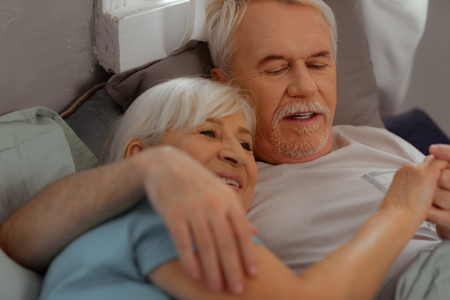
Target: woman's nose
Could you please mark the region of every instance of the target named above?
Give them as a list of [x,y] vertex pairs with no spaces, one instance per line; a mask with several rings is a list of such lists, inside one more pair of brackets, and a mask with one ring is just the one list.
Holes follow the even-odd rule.
[[241,143],[237,140],[231,140],[233,141],[229,141],[225,142],[222,148],[219,152],[219,158],[224,161],[231,164],[236,167],[245,165],[248,161],[248,155],[244,149],[242,147]]

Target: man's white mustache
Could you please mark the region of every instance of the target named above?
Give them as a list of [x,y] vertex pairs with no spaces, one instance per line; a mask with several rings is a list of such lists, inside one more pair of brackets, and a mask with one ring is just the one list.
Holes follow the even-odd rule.
[[312,112],[317,114],[321,114],[324,116],[326,124],[328,124],[330,114],[330,110],[326,106],[315,101],[306,101],[302,102],[289,104],[283,107],[280,107],[275,113],[272,128],[276,128],[281,120],[286,117],[294,115],[300,113]]

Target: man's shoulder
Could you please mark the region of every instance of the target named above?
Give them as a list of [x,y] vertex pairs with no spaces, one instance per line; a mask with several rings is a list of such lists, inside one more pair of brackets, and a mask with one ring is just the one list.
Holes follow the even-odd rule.
[[369,126],[341,125],[335,125],[333,126],[332,127],[332,132],[335,133],[341,133],[351,135],[359,135],[367,133],[370,133],[383,135],[387,134],[388,135],[392,135],[392,133],[391,133],[384,128],[382,128]]
[[400,137],[390,132],[384,128],[373,127],[369,126],[338,125],[332,127],[333,139],[337,139],[340,137],[346,137],[356,141],[365,142],[373,142],[375,145],[386,140],[392,140],[406,143],[412,147],[411,145]]
[[368,147],[404,157],[406,156],[410,161],[422,161],[424,156],[423,154],[407,141],[383,128],[372,127],[368,126],[337,125],[332,127],[333,135],[333,149],[341,148],[341,145],[355,144],[355,143],[364,145]]

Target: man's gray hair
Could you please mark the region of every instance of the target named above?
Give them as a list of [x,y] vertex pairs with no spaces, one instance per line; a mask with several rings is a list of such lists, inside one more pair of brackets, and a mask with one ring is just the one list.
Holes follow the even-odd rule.
[[[235,49],[235,44],[233,37],[235,32],[243,18],[249,3],[254,0],[208,0],[206,11],[206,32],[208,40],[208,44],[214,66],[218,68],[228,76],[232,77],[232,62]],[[336,60],[337,48],[337,31],[335,17],[330,7],[321,0],[272,0],[272,1],[296,5],[303,5],[315,7],[321,13],[327,24],[331,34],[331,38],[333,54]]]
[[138,140],[148,147],[157,145],[161,143],[167,130],[173,130],[177,129],[188,130],[202,124],[209,118],[222,118],[241,110],[244,115],[249,130],[253,133],[255,126],[255,117],[245,97],[238,89],[203,78],[191,78],[186,77],[171,80],[153,87],[138,97],[127,110],[123,116],[118,119],[103,150],[102,164],[119,160],[124,157],[128,144],[134,140]]

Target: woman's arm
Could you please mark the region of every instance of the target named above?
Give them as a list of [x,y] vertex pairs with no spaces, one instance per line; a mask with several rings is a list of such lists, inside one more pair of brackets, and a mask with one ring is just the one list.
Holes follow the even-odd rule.
[[256,277],[246,279],[244,293],[238,296],[225,293],[215,294],[210,292],[206,289],[202,280],[193,280],[188,278],[183,274],[178,261],[171,262],[156,269],[148,275],[149,279],[175,297],[181,299],[228,299],[232,298],[251,299],[372,299],[389,268],[425,218],[431,204],[438,179],[443,169],[447,167],[446,162],[428,158],[425,163],[414,165],[407,165],[398,171],[384,200],[378,212],[367,220],[351,240],[303,273],[297,276],[288,269],[272,254],[263,248],[255,246],[260,270]]
[[[51,261],[62,249],[66,245],[79,235],[91,228],[135,205],[145,193],[153,200],[157,199],[161,202],[171,202],[172,206],[163,210],[162,214],[166,213],[166,222],[169,217],[175,215],[183,203],[173,201],[172,199],[184,199],[188,202],[213,200],[220,203],[235,203],[235,207],[239,207],[238,199],[229,199],[235,196],[226,185],[189,156],[177,149],[165,146],[152,148],[130,158],[111,164],[73,174],[52,184],[37,195],[26,205],[17,211],[0,226],[0,247],[14,260],[26,267],[38,271],[45,271]],[[242,243],[251,245],[250,223],[245,219],[245,214],[242,209],[234,209],[233,214],[242,214],[241,218],[234,218],[236,223],[243,229],[247,228],[248,234],[241,237]],[[197,260],[186,264],[185,269],[191,271],[199,268]],[[218,271],[220,275],[219,258],[211,262]],[[172,222],[172,235],[181,222]],[[219,255],[211,255],[216,259]],[[221,218],[227,218],[226,213]],[[214,247],[210,252],[215,251]]]
[[[253,299],[261,300],[266,299],[364,299],[371,299],[377,290],[385,274],[397,256],[415,232],[415,228],[411,224],[419,225],[411,220],[407,215],[403,217],[393,211],[392,213],[378,213],[367,221],[352,240],[303,273],[297,276],[267,249],[255,245],[255,252],[257,256],[259,269],[258,275],[252,278],[246,278],[244,292],[240,295],[225,293],[213,293],[208,290],[203,280],[194,280],[189,278],[184,274],[178,261],[171,262],[160,267],[149,274],[149,279],[177,299],[190,300]],[[406,225],[399,227],[399,222]]]
[[62,248],[80,234],[109,218],[134,205],[143,194],[139,187],[139,181],[134,176],[132,164],[124,161],[83,171],[66,177],[50,185],[38,194],[27,204],[19,209],[6,221],[0,226],[0,246],[9,256],[22,265],[36,271],[45,271],[53,257],[62,250]]

